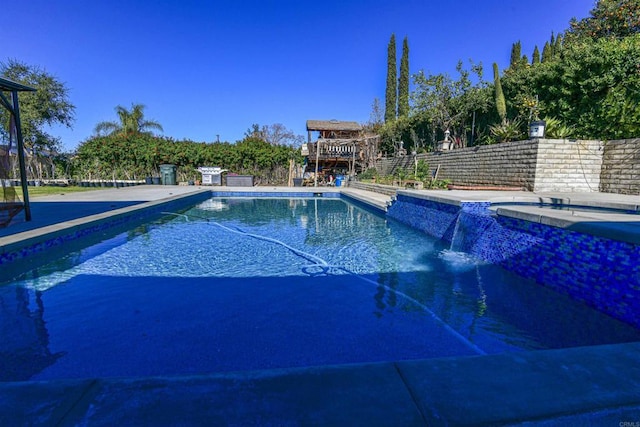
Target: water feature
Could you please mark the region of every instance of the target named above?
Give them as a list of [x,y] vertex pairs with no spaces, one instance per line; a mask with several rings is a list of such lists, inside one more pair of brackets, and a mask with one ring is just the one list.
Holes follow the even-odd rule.
[[561,211],[528,206],[501,208],[506,205],[519,205],[478,201],[460,201],[401,194],[389,209],[388,216],[449,243],[454,249],[470,253],[476,258],[497,265],[592,307],[640,329],[640,299],[635,297],[640,285],[640,236],[635,215],[620,214],[620,210],[594,211],[573,211],[568,215]]

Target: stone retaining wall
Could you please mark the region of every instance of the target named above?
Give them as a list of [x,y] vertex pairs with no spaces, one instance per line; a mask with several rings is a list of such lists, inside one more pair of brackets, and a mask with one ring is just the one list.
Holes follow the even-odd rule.
[[534,191],[598,192],[600,188],[600,180],[603,158],[603,142],[590,140],[540,140],[537,152],[537,159],[535,167],[535,178]]
[[[483,185],[507,186],[520,187],[530,190],[534,189],[534,182],[538,141],[521,141],[510,143],[471,147],[449,151],[419,154],[416,160],[423,160],[428,163],[432,175],[439,166],[438,178],[448,180],[453,184],[474,186]],[[377,165],[378,173],[385,175],[393,174],[400,168],[406,169],[408,173],[412,175],[415,164],[413,156],[407,156],[398,158],[383,159]]]
[[637,195],[640,194],[640,138],[623,140],[609,141],[605,143],[603,163],[601,177],[601,192]]
[[[453,184],[469,186],[496,186],[521,188],[531,191],[595,192],[600,191],[640,194],[639,184],[633,182],[640,170],[640,164],[636,156],[640,158],[640,140],[615,141],[608,143],[604,149],[603,141],[539,139],[465,148],[449,151],[422,154],[397,158],[381,159],[375,167],[382,176],[392,174],[400,168],[406,169],[409,174],[413,173],[416,161],[423,160],[428,163],[432,174],[439,166],[438,178],[448,180]],[[625,160],[620,164],[619,159]]]

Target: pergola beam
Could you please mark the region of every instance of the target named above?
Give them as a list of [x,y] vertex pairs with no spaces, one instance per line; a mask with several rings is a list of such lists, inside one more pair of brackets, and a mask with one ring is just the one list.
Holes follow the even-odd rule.
[[24,144],[20,117],[20,113],[18,96],[18,92],[31,91],[36,91],[36,89],[31,87],[20,84],[4,78],[0,78],[0,91],[7,91],[12,93],[11,102],[0,92],[0,97],[2,106],[9,111],[12,116],[15,125],[16,141],[21,179],[21,184],[23,195],[23,199],[25,215],[25,221],[31,221],[31,214],[27,182],[26,163],[24,153]]

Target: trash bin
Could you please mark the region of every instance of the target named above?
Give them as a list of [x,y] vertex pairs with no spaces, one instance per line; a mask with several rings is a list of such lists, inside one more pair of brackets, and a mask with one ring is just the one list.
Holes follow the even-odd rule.
[[293,181],[294,187],[302,187],[303,182],[303,178],[293,178]]
[[336,187],[340,187],[341,186],[344,179],[344,176],[342,175],[337,175],[335,181],[335,185]]
[[176,166],[169,164],[160,165],[160,173],[161,177],[162,185],[176,185]]

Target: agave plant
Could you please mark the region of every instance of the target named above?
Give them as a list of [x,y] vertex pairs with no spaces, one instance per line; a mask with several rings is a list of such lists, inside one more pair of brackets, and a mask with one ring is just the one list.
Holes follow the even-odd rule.
[[565,125],[558,119],[554,117],[545,117],[544,120],[546,122],[545,131],[545,135],[547,138],[566,139],[571,138],[573,133],[573,127]]
[[501,123],[495,125],[489,126],[490,133],[495,138],[496,142],[505,142],[517,140],[523,137],[522,125],[522,121],[518,119],[511,120],[507,119],[503,119]]
[[496,143],[496,141],[494,137],[487,131],[489,130],[479,130],[476,132],[476,136],[474,140],[474,144],[477,145],[488,145]]

